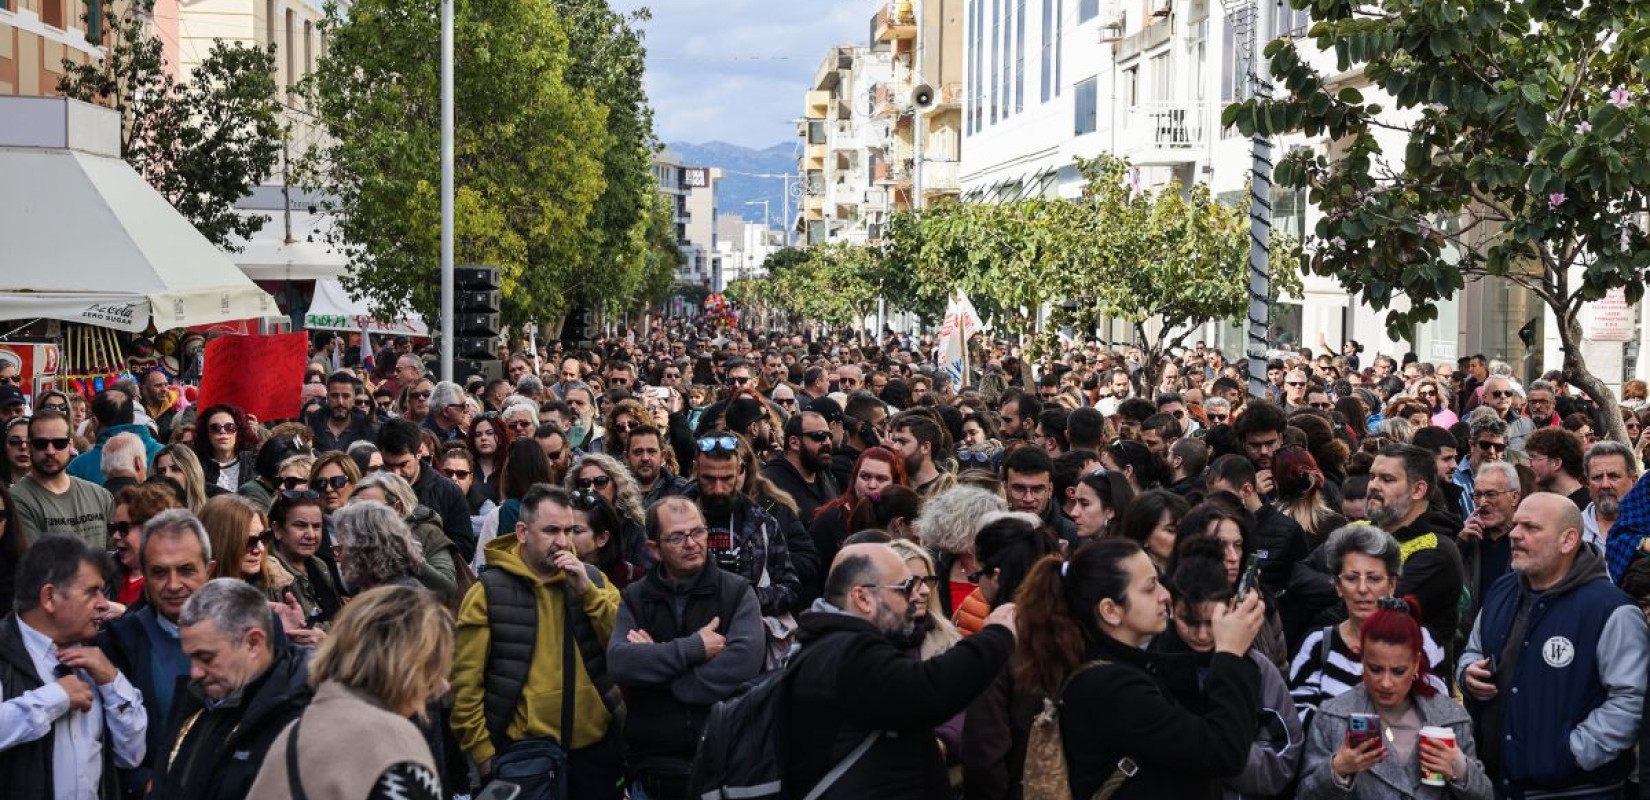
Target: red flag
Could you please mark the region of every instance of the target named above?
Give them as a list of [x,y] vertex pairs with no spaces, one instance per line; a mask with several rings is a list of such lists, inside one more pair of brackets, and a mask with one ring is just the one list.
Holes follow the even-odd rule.
[[293,419],[299,414],[308,349],[306,333],[297,332],[269,335],[222,336],[206,345],[199,404],[203,408],[220,403],[233,404],[262,421]]

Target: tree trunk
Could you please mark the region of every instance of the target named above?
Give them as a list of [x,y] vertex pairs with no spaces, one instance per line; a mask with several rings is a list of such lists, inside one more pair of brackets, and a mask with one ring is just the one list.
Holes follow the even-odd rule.
[[1599,407],[1608,438],[1625,444],[1632,448],[1635,444],[1628,436],[1617,398],[1599,378],[1591,373],[1581,351],[1582,333],[1580,324],[1574,313],[1567,316],[1560,313],[1559,332],[1564,359],[1562,371],[1566,381],[1575,385]]

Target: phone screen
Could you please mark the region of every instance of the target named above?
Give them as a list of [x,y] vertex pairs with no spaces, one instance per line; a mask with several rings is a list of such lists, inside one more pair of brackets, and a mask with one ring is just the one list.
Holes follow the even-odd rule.
[[1353,714],[1348,717],[1347,740],[1353,748],[1360,747],[1370,740],[1380,740],[1382,733],[1382,724],[1379,716],[1372,714]]

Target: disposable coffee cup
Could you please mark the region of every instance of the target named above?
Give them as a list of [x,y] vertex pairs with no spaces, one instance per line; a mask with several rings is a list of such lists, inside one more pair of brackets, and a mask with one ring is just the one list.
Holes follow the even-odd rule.
[[[1426,726],[1419,731],[1419,737],[1422,743],[1429,742],[1454,750],[1456,746],[1456,738],[1454,732],[1449,728],[1444,727]],[[1447,782],[1445,777],[1442,773],[1427,771],[1423,766],[1422,773],[1422,783],[1431,786],[1444,786]]]

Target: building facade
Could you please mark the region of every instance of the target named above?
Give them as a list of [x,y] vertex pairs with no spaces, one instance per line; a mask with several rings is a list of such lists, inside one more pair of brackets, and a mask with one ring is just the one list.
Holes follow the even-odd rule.
[[[58,96],[57,86],[64,73],[63,61],[82,64],[101,59],[108,26],[109,3],[105,0],[0,0],[0,94],[39,97]],[[156,16],[162,26],[163,42],[166,11],[170,11],[169,18],[175,21],[178,0],[163,0],[158,3]],[[174,26],[172,41],[176,41]]]

